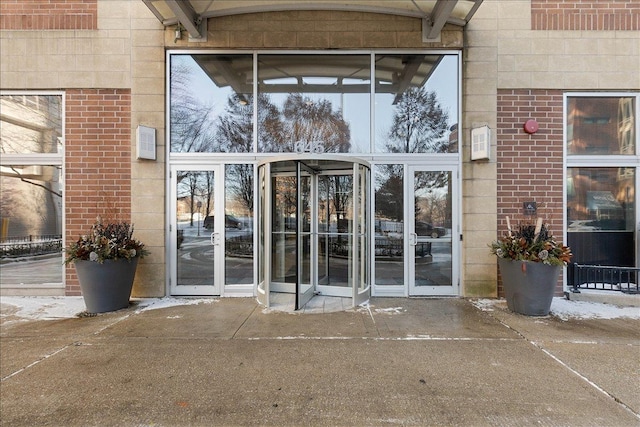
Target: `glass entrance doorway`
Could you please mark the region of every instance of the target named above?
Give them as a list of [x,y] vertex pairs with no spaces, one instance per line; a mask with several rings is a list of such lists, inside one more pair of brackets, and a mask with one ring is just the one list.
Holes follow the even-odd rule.
[[453,191],[458,186],[454,168],[413,166],[409,168],[409,200],[413,200],[413,208],[410,212],[409,239],[409,295],[415,296],[458,295],[458,245],[456,241],[458,227],[457,218],[453,213],[458,211],[458,203]]
[[198,164],[189,163],[184,165],[173,165],[170,171],[171,192],[170,227],[170,290],[172,295],[200,295],[204,296],[223,295],[229,296],[253,294],[254,284],[253,209],[253,165],[243,164],[202,163]]
[[258,165],[259,189],[259,266],[258,300],[265,305],[270,306],[271,293],[285,293],[294,295],[294,309],[299,310],[315,295],[321,295],[351,298],[354,306],[366,301],[370,296],[368,233],[369,225],[368,202],[370,169],[366,162],[326,156],[305,159],[301,155],[265,161]]

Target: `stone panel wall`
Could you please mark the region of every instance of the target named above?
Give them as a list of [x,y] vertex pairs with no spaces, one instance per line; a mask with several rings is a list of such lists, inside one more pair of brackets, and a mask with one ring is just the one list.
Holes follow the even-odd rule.
[[257,13],[210,18],[208,22],[208,37],[206,42],[198,43],[189,42],[186,33],[181,40],[174,41],[174,31],[165,32],[165,44],[168,48],[175,47],[204,47],[250,49],[357,49],[382,48],[462,48],[462,32],[458,26],[446,25],[442,32],[440,42],[426,43],[422,42],[422,21],[416,18],[360,12],[334,11],[319,11],[292,11]]

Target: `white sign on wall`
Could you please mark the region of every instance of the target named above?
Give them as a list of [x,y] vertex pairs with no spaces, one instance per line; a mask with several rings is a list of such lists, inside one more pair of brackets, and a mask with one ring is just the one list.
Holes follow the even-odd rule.
[[486,125],[478,128],[472,129],[471,134],[471,160],[490,159],[490,145],[491,137],[490,128]]
[[143,159],[156,160],[156,132],[155,128],[148,127],[140,125],[137,128],[136,137],[137,135],[137,159]]

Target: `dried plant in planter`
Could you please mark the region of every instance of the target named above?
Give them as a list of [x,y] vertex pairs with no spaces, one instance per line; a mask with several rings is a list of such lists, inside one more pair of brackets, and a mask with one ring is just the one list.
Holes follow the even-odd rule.
[[72,263],[78,260],[87,260],[102,263],[107,260],[142,258],[148,254],[144,244],[133,237],[134,228],[132,224],[124,221],[103,221],[102,217],[98,217],[92,226],[88,234],[80,236],[78,240],[70,244],[66,249],[66,254],[65,263]]
[[547,226],[542,222],[542,218],[538,218],[537,222],[533,224],[521,223],[512,231],[509,219],[507,217],[508,231],[506,235],[490,244],[490,248],[491,252],[500,258],[525,261],[538,262],[550,265],[566,265],[570,260],[572,256],[570,248],[557,241],[550,233]]

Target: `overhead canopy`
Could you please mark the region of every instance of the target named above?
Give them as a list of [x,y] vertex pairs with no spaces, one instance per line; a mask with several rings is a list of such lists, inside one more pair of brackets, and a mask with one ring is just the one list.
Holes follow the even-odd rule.
[[180,24],[187,30],[192,38],[202,38],[206,30],[206,18],[261,12],[300,10],[335,10],[379,13],[422,18],[423,41],[437,40],[444,25],[448,23],[464,27],[484,0],[380,0],[376,1],[360,0],[189,0],[142,0],[145,4],[165,26]]

